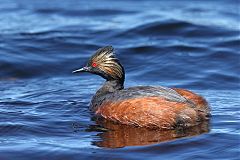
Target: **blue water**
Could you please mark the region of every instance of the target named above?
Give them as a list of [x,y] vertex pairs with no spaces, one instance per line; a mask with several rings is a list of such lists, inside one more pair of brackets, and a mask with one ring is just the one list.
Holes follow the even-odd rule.
[[[240,127],[239,123],[240,85],[240,52],[239,26],[240,20],[240,1],[234,0],[211,1],[185,0],[181,1],[175,0],[167,1],[145,0],[135,1],[131,0],[119,1],[110,0],[100,1],[94,0],[88,1],[60,0],[56,1],[48,0],[35,1],[29,0],[1,0],[0,11],[0,159],[6,160],[59,159],[145,159],[240,159]],[[126,87],[141,85],[159,85],[189,89],[204,96],[211,105],[212,115],[211,122],[204,127],[198,128],[193,131],[170,134],[162,132],[146,131],[115,126],[115,130],[110,130],[97,124],[88,108],[91,97],[104,81],[100,77],[88,74],[76,75],[70,73],[75,69],[81,67],[95,50],[106,45],[112,45],[116,50],[117,55],[125,67],[126,73]],[[166,139],[166,135],[174,136]]]

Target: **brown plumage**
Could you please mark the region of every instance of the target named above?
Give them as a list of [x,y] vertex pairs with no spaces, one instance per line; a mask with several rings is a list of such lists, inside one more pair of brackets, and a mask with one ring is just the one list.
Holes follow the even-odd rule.
[[175,128],[179,126],[186,127],[194,126],[208,119],[210,114],[208,105],[205,99],[198,95],[190,91],[182,89],[162,87],[161,86],[157,87],[148,86],[134,87],[124,89],[125,72],[123,67],[115,56],[113,48],[109,46],[98,49],[97,51],[90,59],[87,66],[73,72],[88,72],[99,75],[106,79],[105,83],[95,94],[92,99],[90,108],[95,114],[95,116],[103,118],[115,122],[128,125],[150,128],[171,129]]

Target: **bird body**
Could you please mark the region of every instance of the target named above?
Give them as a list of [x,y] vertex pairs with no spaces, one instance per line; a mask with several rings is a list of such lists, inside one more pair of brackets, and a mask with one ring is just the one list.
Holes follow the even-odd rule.
[[91,57],[86,67],[79,69],[73,72],[88,72],[99,75],[106,79],[106,81],[103,86],[99,89],[93,97],[90,106],[90,110],[94,112],[95,116],[119,123],[128,125],[132,125],[140,127],[167,129],[173,129],[180,126],[185,127],[195,126],[208,119],[210,112],[207,101],[202,97],[190,91],[177,88],[171,88],[159,86],[154,87],[152,86],[142,86],[132,87],[124,89],[125,72],[123,67],[115,56],[114,53],[114,49],[110,46],[101,48]]

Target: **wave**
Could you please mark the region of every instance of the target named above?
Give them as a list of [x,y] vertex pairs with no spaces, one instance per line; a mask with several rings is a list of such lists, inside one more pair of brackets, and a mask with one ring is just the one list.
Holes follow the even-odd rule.
[[[161,17],[149,19],[150,13],[140,12],[135,9],[130,10],[129,8],[121,9],[110,8],[106,9],[97,8],[78,10],[70,10],[66,8],[40,8],[31,9],[34,15],[40,18],[56,15],[57,21],[58,18],[69,19],[66,17],[71,17],[78,18],[77,23],[65,23],[61,20],[54,27],[50,27],[45,30],[20,30],[16,32],[4,32],[0,36],[1,40],[0,51],[0,80],[49,77],[60,76],[70,76],[71,71],[86,64],[89,56],[97,49],[106,45],[113,45],[116,49],[116,53],[125,67],[130,80],[138,80],[141,76],[146,81],[155,81],[155,79],[160,79],[164,81],[171,81],[178,80],[177,85],[186,85],[193,86],[193,83],[198,84],[203,84],[207,88],[207,84],[216,83],[216,89],[218,85],[224,87],[221,83],[225,82],[225,87],[233,88],[238,85],[239,78],[238,73],[239,69],[239,34],[237,30],[216,26],[202,25],[186,20],[178,20],[173,18]],[[132,16],[139,20],[136,24],[132,25],[125,24],[115,28],[121,18]],[[78,23],[83,21],[80,16],[92,17],[92,20],[83,24]],[[201,8],[200,10],[191,9],[195,12],[202,12]],[[103,17],[95,19],[100,15]],[[104,26],[100,28],[95,25]],[[52,25],[51,23],[46,25]]]

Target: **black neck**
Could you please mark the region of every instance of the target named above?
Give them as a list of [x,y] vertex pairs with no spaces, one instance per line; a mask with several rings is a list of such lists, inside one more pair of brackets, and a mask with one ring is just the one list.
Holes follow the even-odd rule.
[[96,94],[105,94],[112,93],[118,90],[120,90],[124,88],[123,83],[117,80],[109,80],[105,82],[102,87],[98,90]]
[[123,89],[124,86],[119,81],[115,80],[110,80],[112,81],[106,81],[103,85],[96,93],[93,97],[91,103],[90,109],[94,111],[96,110],[98,106],[102,103],[107,96],[107,95]]

